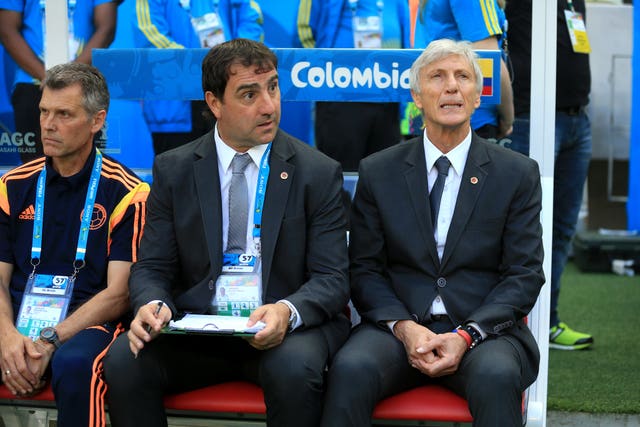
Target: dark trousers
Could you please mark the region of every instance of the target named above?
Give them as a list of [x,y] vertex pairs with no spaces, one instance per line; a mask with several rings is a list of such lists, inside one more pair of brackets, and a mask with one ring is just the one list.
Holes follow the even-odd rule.
[[[21,83],[16,85],[11,97],[11,101],[14,112],[15,128],[16,132],[22,134],[23,138],[35,142],[35,146],[32,147],[24,146],[20,148],[20,157],[23,163],[24,163],[44,155],[41,139],[40,118],[39,105],[42,94],[40,87],[34,84]],[[33,134],[27,138],[27,134]]]
[[164,395],[198,388],[227,381],[240,379],[255,382],[263,388],[267,410],[267,425],[277,427],[312,427],[318,425],[321,414],[324,390],[325,370],[332,357],[347,337],[350,325],[345,316],[340,317],[319,327],[296,331],[287,335],[281,345],[266,351],[259,351],[250,346],[244,339],[236,337],[164,334],[147,344],[135,359],[131,352],[126,335],[121,336],[111,348],[105,359],[105,375],[108,385],[107,398],[112,427],[139,426],[159,427],[168,425],[162,399]]
[[[380,400],[405,390],[429,383],[442,384],[467,399],[474,421],[473,425],[486,427],[505,426],[522,426],[521,400],[523,391],[535,380],[537,373],[537,364],[528,358],[526,352],[515,338],[507,335],[486,340],[463,357],[457,373],[437,379],[432,379],[409,366],[404,346],[387,330],[365,323],[356,328],[349,339],[336,356],[328,374],[326,398],[321,427],[361,427],[370,426],[374,407]],[[452,330],[453,324],[439,329]]]
[[356,172],[361,159],[373,153],[396,144],[401,141],[398,103],[329,102],[317,102],[315,114],[315,139],[317,148],[330,157],[340,162],[344,171]]
[[57,426],[62,427],[73,427],[100,426],[104,420],[104,385],[101,374],[102,365],[101,360],[106,349],[121,330],[112,324],[101,326],[91,327],[80,332],[66,342],[55,352],[51,362],[51,385],[55,398],[58,411]]

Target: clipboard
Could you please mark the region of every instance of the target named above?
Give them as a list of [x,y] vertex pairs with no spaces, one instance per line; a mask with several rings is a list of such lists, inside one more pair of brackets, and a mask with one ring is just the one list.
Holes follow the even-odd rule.
[[216,315],[198,314],[188,313],[179,320],[173,320],[163,329],[163,333],[184,334],[218,335],[235,336],[252,336],[261,330],[266,326],[263,322],[259,322],[249,328],[246,325],[250,317],[243,317]]

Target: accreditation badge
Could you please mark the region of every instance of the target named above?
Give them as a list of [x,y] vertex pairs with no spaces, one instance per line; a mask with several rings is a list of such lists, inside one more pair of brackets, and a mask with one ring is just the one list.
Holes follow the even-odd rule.
[[574,52],[587,54],[591,52],[590,44],[588,38],[586,28],[583,17],[580,13],[569,10],[564,10],[565,18],[570,38]]
[[55,275],[36,274],[28,279],[16,322],[17,328],[20,333],[34,340],[38,338],[41,329],[55,326],[66,317],[72,289],[74,284],[69,276]]
[[206,48],[210,48],[226,41],[224,34],[223,26],[219,16],[217,13],[211,12],[199,17],[195,17],[191,18],[193,27],[199,38],[201,47]]
[[261,305],[262,285],[260,262],[260,258],[256,256],[248,254],[224,254],[222,273],[218,278],[216,282],[216,291],[211,304],[213,310],[217,315],[239,316],[248,317],[255,309]]
[[382,46],[382,28],[380,16],[354,16],[353,20],[354,48],[371,49],[380,49]]

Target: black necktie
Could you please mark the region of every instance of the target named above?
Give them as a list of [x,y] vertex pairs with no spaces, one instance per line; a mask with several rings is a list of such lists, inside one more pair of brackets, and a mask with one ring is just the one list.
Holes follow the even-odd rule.
[[441,156],[435,163],[438,174],[437,178],[429,196],[432,224],[435,227],[436,222],[440,206],[441,199],[446,178],[447,177],[449,168],[451,164],[447,157]]

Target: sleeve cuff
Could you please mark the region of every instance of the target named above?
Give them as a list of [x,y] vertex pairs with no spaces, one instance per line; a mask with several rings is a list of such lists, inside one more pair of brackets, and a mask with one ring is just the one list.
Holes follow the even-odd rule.
[[290,312],[295,314],[295,321],[291,327],[291,331],[295,330],[297,328],[303,324],[302,318],[301,318],[300,314],[296,308],[292,303],[285,299],[283,299],[276,302],[285,304],[290,310]]

